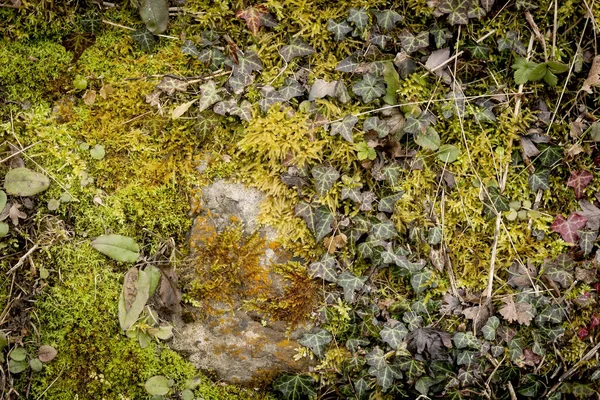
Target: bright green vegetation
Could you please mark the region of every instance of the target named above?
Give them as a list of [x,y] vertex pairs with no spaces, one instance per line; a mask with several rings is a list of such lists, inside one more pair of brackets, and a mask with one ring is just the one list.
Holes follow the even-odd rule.
[[[315,329],[300,340],[299,356],[315,356],[320,362],[312,373],[280,376],[273,387],[287,399],[328,394],[349,398],[498,398],[562,398],[586,398],[598,389],[600,371],[596,356],[580,361],[600,339],[598,315],[593,310],[598,300],[597,245],[599,210],[593,203],[598,196],[598,79],[592,72],[600,19],[600,4],[589,3],[593,17],[580,2],[511,2],[504,7],[491,1],[387,2],[271,1],[255,6],[240,2],[188,2],[160,39],[142,30],[134,35],[113,25],[88,26],[99,18],[91,9],[69,14],[67,6],[21,10],[0,9],[0,18],[7,26],[0,44],[1,120],[4,139],[23,151],[24,164],[53,178],[49,189],[36,197],[27,222],[12,229],[4,240],[0,273],[6,273],[32,245],[38,245],[15,279],[36,305],[22,316],[29,323],[22,339],[30,351],[45,343],[56,347],[59,356],[31,378],[30,394],[50,397],[143,398],[143,382],[158,374],[174,380],[176,390],[197,371],[162,343],[144,348],[120,333],[116,310],[125,267],[92,250],[88,239],[112,232],[134,238],[146,258],[170,260],[185,269],[185,236],[191,226],[190,201],[200,185],[225,177],[258,187],[269,195],[260,220],[279,229],[281,245],[305,259],[322,297]],[[237,280],[256,265],[255,238],[242,239],[234,229],[207,246],[214,274],[235,263],[228,280]],[[196,392],[204,398],[251,398],[260,394],[215,384],[205,377]],[[290,309],[270,309],[281,314],[300,309],[304,277],[297,262],[280,268],[296,281],[287,295]],[[125,26],[143,26],[133,7],[107,10],[100,18]],[[200,302],[214,287],[202,277],[203,267],[187,294]],[[9,280],[0,283],[0,310],[14,297]],[[13,386],[22,392],[30,383],[21,375]],[[208,155],[210,160],[204,176],[195,169]],[[39,279],[42,266],[51,274]]]

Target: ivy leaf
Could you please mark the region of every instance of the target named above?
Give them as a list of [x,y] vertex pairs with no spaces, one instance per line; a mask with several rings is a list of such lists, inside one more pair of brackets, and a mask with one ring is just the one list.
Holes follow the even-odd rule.
[[316,225],[314,230],[316,242],[320,242],[323,238],[333,231],[333,226],[334,216],[326,206],[322,206],[317,208],[315,213],[316,219]]
[[296,80],[287,78],[285,82],[287,84],[278,90],[279,95],[286,101],[288,101],[295,97],[298,97],[303,95],[305,91],[304,87]]
[[401,373],[394,365],[393,367],[388,364],[385,357],[385,353],[377,345],[371,352],[367,353],[365,357],[370,368],[368,373],[372,376],[376,377],[378,383],[384,392],[392,385],[394,379],[398,379],[402,377]]
[[397,350],[401,345],[403,340],[408,333],[408,331],[405,326],[405,325],[401,323],[397,323],[392,327],[385,326],[380,333],[380,336],[382,340],[395,350]]
[[404,322],[408,325],[408,329],[412,332],[418,329],[422,326],[423,318],[423,317],[414,312],[410,311],[412,312],[406,312],[404,313],[402,318]]
[[358,117],[351,115],[347,115],[342,121],[331,123],[330,135],[334,136],[338,134],[346,140],[351,143],[353,143],[353,138],[352,131],[354,127],[358,121]]
[[[209,47],[211,48],[206,48],[200,51],[197,58],[202,63],[215,69],[220,68],[224,63],[226,59],[224,53],[218,49],[213,47]],[[232,75],[233,77],[237,75]]]
[[436,226],[429,229],[428,236],[427,242],[432,245],[437,245],[441,243],[442,239],[442,231],[441,227]]
[[552,263],[552,264],[548,265],[545,271],[544,270],[544,275],[551,279],[553,281],[557,283],[563,288],[569,288],[573,281],[573,274],[556,264]]
[[472,57],[474,58],[481,59],[488,59],[490,51],[490,49],[488,46],[476,43],[473,43],[464,47],[470,52]]
[[261,109],[265,112],[269,111],[268,110],[273,104],[285,102],[285,98],[276,90],[272,86],[266,85],[261,88],[260,92],[262,97],[259,101],[259,105]]
[[424,269],[423,271],[413,274],[410,279],[411,285],[413,289],[417,294],[422,292],[428,287],[429,287],[432,280],[433,274],[430,270]]
[[381,173],[384,179],[393,187],[398,186],[402,168],[398,163],[393,163],[382,168]]
[[442,48],[447,41],[447,40],[452,38],[453,36],[451,32],[446,28],[440,28],[436,23],[430,30],[430,34],[433,36],[435,44],[438,49]]
[[520,41],[516,32],[512,31],[507,31],[504,37],[498,40],[498,50],[500,51],[507,50],[511,50],[518,54],[522,56],[526,56],[526,49],[522,42]]
[[495,0],[480,0],[482,6],[485,10],[486,12],[490,12],[495,2]]
[[[539,326],[543,326],[547,322],[554,324],[559,324],[563,321],[566,316],[566,311],[559,305],[555,304],[551,304],[545,307],[544,307],[536,318],[536,322]],[[569,282],[568,280],[568,286],[564,286],[564,288],[570,287],[572,280],[572,276]]]
[[349,303],[353,303],[356,299],[356,292],[362,289],[368,277],[358,277],[349,272],[345,271],[338,276],[337,284],[343,288],[344,292],[344,296],[345,300]]
[[393,238],[397,236],[397,232],[393,221],[389,220],[385,220],[375,224],[374,223],[371,229],[371,232],[374,238],[382,240],[388,240]]
[[243,120],[248,122],[251,120],[252,116],[252,105],[249,101],[245,100],[243,100],[239,106],[234,108],[230,111],[230,114],[236,116],[240,117]]
[[169,16],[169,12],[168,10],[169,6],[167,0],[141,0],[139,6],[139,12],[141,18],[150,32],[156,35],[163,33],[167,28]]
[[415,143],[424,148],[434,151],[438,150],[440,147],[440,138],[436,130],[432,127],[428,126],[424,132],[420,130],[416,133],[414,139]]
[[151,52],[156,44],[156,40],[154,36],[147,28],[137,30],[132,33],[132,37],[137,44],[139,45],[142,50],[147,53]]
[[470,0],[440,0],[438,7],[438,11],[448,15],[448,22],[452,25],[464,25],[468,23],[468,13],[470,4]]
[[485,200],[484,205],[484,211],[488,212],[491,215],[495,215],[500,212],[509,211],[510,207],[508,198],[500,194],[498,188],[494,186],[491,186],[487,188],[486,202]]
[[570,176],[567,182],[567,186],[574,188],[575,198],[579,200],[584,196],[584,190],[589,184],[593,179],[593,174],[585,169],[580,171],[572,171]]
[[334,168],[330,166],[321,165],[313,168],[311,172],[312,175],[315,180],[315,185],[316,191],[319,196],[325,196],[330,189],[340,176],[339,172]]
[[510,322],[517,322],[524,325],[529,326],[532,319],[534,310],[532,308],[531,304],[525,302],[521,302],[515,303],[512,297],[507,297],[502,300],[505,304],[499,311],[503,318]]
[[514,338],[508,342],[508,349],[511,361],[515,362],[518,359],[523,355],[524,343],[522,338]]
[[546,169],[542,170],[539,170],[530,175],[528,179],[529,185],[532,191],[536,192],[541,189],[542,190],[549,190],[550,187],[549,176],[550,171]]
[[378,205],[378,211],[382,212],[393,213],[396,202],[401,199],[404,193],[400,192],[389,196],[387,196],[381,199]]
[[368,25],[369,19],[367,12],[364,8],[356,9],[358,8],[349,8],[349,15],[347,20],[354,23],[354,24],[358,30],[363,30]]
[[322,358],[324,355],[324,351],[326,347],[331,341],[334,337],[329,332],[323,329],[321,329],[315,333],[308,333],[303,336],[299,341],[300,344],[311,349],[311,350],[317,357]]
[[584,227],[587,222],[587,218],[577,213],[573,213],[569,215],[568,219],[565,219],[562,214],[558,214],[551,226],[551,230],[555,232],[560,233],[564,241],[572,244],[576,244],[579,238],[577,231]]
[[561,147],[555,146],[548,146],[542,150],[538,158],[542,165],[549,168],[562,159],[562,154],[563,152]]
[[255,71],[261,71],[263,68],[262,62],[256,53],[252,51],[246,51],[244,54],[238,53],[237,60],[239,61],[233,65],[232,72],[232,76],[239,75],[243,75],[247,76],[251,75]]
[[254,36],[256,36],[262,23],[263,19],[265,15],[269,14],[267,7],[263,4],[250,6],[243,10],[238,11],[236,14],[236,18],[241,18],[245,20],[248,27]]
[[401,43],[402,48],[409,54],[413,53],[420,49],[425,48],[429,46],[429,32],[425,31],[421,32],[414,36],[412,33],[405,29],[398,36]]
[[496,336],[496,329],[500,326],[500,322],[499,318],[495,316],[491,316],[483,327],[482,329],[482,333],[485,339],[491,341],[495,340]]
[[295,214],[300,217],[304,219],[309,229],[314,233],[317,225],[315,208],[310,204],[304,201],[300,201],[295,207]]
[[445,144],[440,146],[437,152],[437,156],[439,160],[446,164],[447,163],[452,163],[457,160],[460,154],[460,150],[454,145]]
[[346,341],[346,348],[352,352],[354,352],[358,351],[361,347],[365,347],[369,345],[369,340],[362,338],[351,338]]
[[199,111],[203,111],[207,109],[222,99],[218,92],[215,82],[211,80],[204,84],[200,86],[201,96],[198,105]]
[[477,350],[481,348],[481,344],[479,340],[474,336],[472,332],[456,332],[453,337],[453,341],[457,349],[462,349],[469,348]]
[[315,379],[307,375],[288,375],[286,374],[277,379],[273,384],[274,388],[282,393],[286,400],[300,400],[308,396],[316,396],[317,394],[314,388]]
[[598,235],[596,231],[584,231],[578,230],[579,240],[579,244],[580,248],[584,251],[584,256],[589,255],[593,249],[593,247]]
[[229,99],[222,101],[219,102],[214,105],[213,110],[216,114],[222,115],[226,115],[231,113],[231,111],[235,109],[237,106],[237,104],[234,98],[229,98]]
[[385,122],[381,120],[376,116],[370,117],[365,120],[363,124],[363,130],[368,132],[369,131],[373,131],[377,133],[379,138],[386,137],[389,133],[389,126]]
[[353,56],[349,56],[341,61],[336,67],[335,70],[338,71],[342,72],[353,73],[357,69],[360,64],[357,59]]
[[370,42],[376,45],[381,49],[385,48],[387,44],[387,41],[391,39],[391,36],[377,33],[372,33],[369,39]]
[[344,82],[340,80],[335,84],[334,93],[334,97],[336,97],[340,102],[344,104],[349,102],[351,99],[346,86]]
[[371,74],[367,73],[362,80],[357,82],[353,84],[352,89],[355,95],[361,96],[363,102],[368,103],[375,99],[383,96],[386,92],[386,88],[384,83],[381,78]]
[[309,266],[308,270],[312,277],[318,277],[326,281],[333,282],[337,282],[337,273],[336,268],[337,262],[334,256],[328,253],[324,254],[320,261],[311,263]]
[[400,79],[398,73],[395,68],[391,61],[389,61],[384,63],[384,68],[383,77],[386,87],[386,94],[383,98],[384,102],[389,105],[393,105],[397,104],[396,93],[399,87],[400,83]]
[[329,32],[334,34],[334,39],[339,42],[344,39],[347,34],[354,29],[345,21],[339,23],[333,20],[334,19],[329,19],[328,22],[327,29]]
[[282,47],[279,52],[283,59],[287,62],[291,61],[293,58],[306,56],[314,53],[315,49],[305,42],[302,38],[297,37],[293,38],[290,44]]
[[482,7],[480,6],[478,1],[476,0],[471,2],[471,5],[468,11],[468,18],[475,19],[479,19],[483,18],[486,14],[486,10]]
[[394,28],[396,23],[402,20],[404,18],[399,14],[393,10],[389,10],[379,11],[374,10],[372,11],[375,16],[377,21],[377,25],[384,30],[390,30]]
[[168,76],[164,76],[160,83],[156,85],[156,88],[159,89],[169,95],[173,95],[176,91],[181,92],[187,92],[188,83],[186,81]]
[[181,48],[182,53],[193,56],[193,57],[197,57],[199,56],[199,52],[197,48],[194,43],[190,40],[185,40]]
[[472,351],[461,351],[457,353],[456,362],[457,365],[464,365],[468,366],[474,364],[475,364],[476,358],[476,352]]

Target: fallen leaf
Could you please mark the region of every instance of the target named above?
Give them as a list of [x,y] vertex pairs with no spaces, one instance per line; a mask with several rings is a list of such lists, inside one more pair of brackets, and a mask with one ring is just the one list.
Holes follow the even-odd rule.
[[522,358],[523,362],[524,365],[528,365],[529,366],[534,367],[541,362],[542,358],[531,350],[529,349],[524,349]]
[[45,363],[51,361],[55,358],[57,354],[57,350],[53,347],[49,345],[43,345],[39,348],[38,353],[38,357],[40,361]]
[[114,89],[110,84],[106,84],[102,86],[99,92],[100,97],[101,97],[105,100],[111,95],[114,93]]
[[317,79],[312,86],[309,93],[309,101],[314,101],[312,100],[323,98],[327,96],[333,97],[335,94],[335,88],[338,81],[327,82],[327,81],[321,79]]
[[499,309],[499,312],[502,316],[505,319],[509,322],[517,322],[524,325],[529,326],[531,321],[533,317],[532,308],[531,304],[523,302],[515,303],[512,297],[507,297],[503,299],[505,306]]
[[14,225],[17,226],[19,225],[19,219],[23,219],[27,218],[27,214],[26,213],[19,210],[21,206],[21,204],[17,203],[15,203],[10,207],[9,212],[9,217]]
[[347,236],[343,233],[338,235],[325,238],[324,243],[325,247],[329,253],[333,253],[339,249],[343,248],[346,245],[347,241]]
[[190,101],[189,101],[178,106],[172,111],[172,119],[177,119],[181,117],[198,99],[194,99]]
[[578,213],[572,213],[566,220],[560,213],[555,219],[551,226],[552,231],[560,233],[563,239],[566,243],[576,244],[579,238],[577,231],[585,226],[588,220],[586,217]]
[[263,3],[258,5],[251,6],[243,10],[241,10],[236,13],[236,17],[240,18],[245,20],[248,27],[251,30],[252,34],[256,36],[258,32],[261,25],[263,25],[263,20],[265,16],[269,14],[267,7]]
[[576,199],[581,199],[584,194],[584,190],[589,184],[593,179],[593,174],[585,169],[580,171],[572,171],[570,176],[567,182],[567,186],[572,187],[574,191]]
[[595,56],[587,78],[586,78],[581,89],[582,90],[592,95],[592,86],[596,86],[600,85],[600,55]]
[[83,96],[84,103],[89,106],[93,105],[94,104],[96,99],[96,95],[97,95],[95,90],[87,90]]

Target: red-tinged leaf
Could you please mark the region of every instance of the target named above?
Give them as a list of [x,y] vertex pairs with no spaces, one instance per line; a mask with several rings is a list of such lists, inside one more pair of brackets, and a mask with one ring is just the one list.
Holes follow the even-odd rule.
[[585,169],[580,171],[573,171],[570,176],[567,182],[567,186],[572,187],[574,191],[576,199],[582,198],[584,194],[584,190],[593,179],[593,174]]
[[238,11],[236,14],[237,17],[245,20],[248,27],[254,35],[258,35],[257,34],[262,23],[263,16],[269,14],[267,7],[263,4],[251,6],[243,10]]
[[551,229],[555,232],[560,233],[563,239],[568,243],[576,244],[579,238],[577,230],[583,228],[587,222],[587,218],[577,213],[572,213],[566,220],[560,213],[556,218],[552,224]]

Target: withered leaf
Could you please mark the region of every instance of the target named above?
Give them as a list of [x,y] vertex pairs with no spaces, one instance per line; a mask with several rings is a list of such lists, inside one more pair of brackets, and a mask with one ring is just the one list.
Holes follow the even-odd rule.
[[525,302],[521,302],[515,303],[512,297],[507,297],[502,300],[506,305],[499,309],[499,312],[502,316],[505,319],[509,322],[517,322],[524,325],[529,326],[531,321],[533,317],[533,312],[531,304]]

